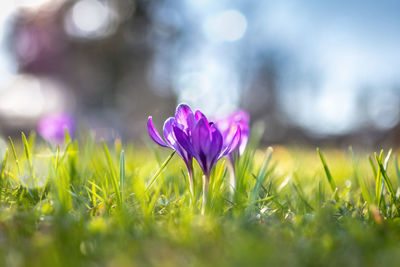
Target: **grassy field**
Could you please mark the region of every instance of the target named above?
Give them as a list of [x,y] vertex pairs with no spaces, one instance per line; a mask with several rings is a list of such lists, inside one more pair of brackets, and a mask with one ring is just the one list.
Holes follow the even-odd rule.
[[[195,165],[195,196],[189,193],[186,171],[181,159],[175,155],[161,168],[171,151],[153,146],[143,147],[117,142],[105,144],[87,136],[78,141],[67,138],[66,144],[57,148],[36,140],[34,135],[10,142],[1,148],[0,213],[0,266],[228,266],[400,266],[400,213],[399,185],[400,173],[397,167],[396,153],[387,151],[376,154],[362,151],[322,149],[320,156],[315,149],[287,147],[259,148],[255,143],[250,144],[237,166],[238,183],[234,193],[228,182],[230,174],[223,160],[213,169],[205,214],[201,216],[201,170]],[[151,177],[159,171],[160,174],[150,186]]]

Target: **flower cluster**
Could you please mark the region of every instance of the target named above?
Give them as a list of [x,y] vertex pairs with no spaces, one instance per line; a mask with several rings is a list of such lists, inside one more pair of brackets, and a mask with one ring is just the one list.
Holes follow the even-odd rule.
[[[216,123],[210,122],[204,114],[198,110],[193,113],[189,106],[182,104],[177,107],[175,116],[166,120],[163,130],[163,139],[155,128],[151,116],[148,119],[147,125],[149,134],[154,141],[161,146],[173,149],[184,161],[188,169],[190,186],[190,189],[193,194],[193,157],[198,162],[203,172],[204,176],[203,182],[208,183],[212,169],[221,158],[227,155],[233,159],[235,154],[240,154],[244,149],[247,143],[249,131],[248,126],[248,116],[245,112],[241,111],[221,120],[216,120]],[[203,194],[204,192],[204,184],[203,186]]]

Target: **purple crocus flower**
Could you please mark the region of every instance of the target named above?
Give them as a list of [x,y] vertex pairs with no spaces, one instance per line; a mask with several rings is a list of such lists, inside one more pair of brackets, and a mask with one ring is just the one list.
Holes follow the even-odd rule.
[[66,128],[71,135],[75,134],[74,133],[74,120],[72,116],[68,114],[64,113],[54,114],[46,116],[40,119],[38,123],[37,128],[38,133],[42,136],[42,138],[52,143],[62,143],[65,139],[65,130]]
[[229,162],[229,166],[231,174],[230,182],[232,186],[232,191],[236,186],[235,162],[244,151],[247,145],[249,137],[249,125],[250,117],[248,113],[242,110],[239,110],[226,117],[215,120],[216,125],[221,132],[226,143],[229,144],[234,137],[235,131],[238,126],[241,131],[241,135],[239,143],[236,149],[235,149],[230,153],[228,154]]
[[164,147],[169,147],[176,151],[184,161],[188,169],[191,194],[193,194],[193,157],[197,160],[204,174],[203,179],[203,201],[205,201],[211,172],[217,161],[237,148],[240,140],[241,130],[237,127],[229,142],[226,142],[218,128],[214,124],[209,122],[204,114],[197,110],[194,114],[188,105],[182,104],[176,108],[175,117],[170,118],[165,122],[163,132],[164,140],[154,127],[151,115],[149,118],[147,124],[149,134],[153,141]]
[[243,154],[248,142],[249,136],[249,127],[250,117],[248,113],[242,110],[239,110],[226,117],[215,120],[216,125],[221,132],[226,143],[230,143],[234,136],[236,128],[239,127],[241,131],[241,136],[238,147],[233,151],[229,155],[230,160],[233,161],[239,155]]
[[152,121],[152,117],[149,116],[147,123],[148,132],[153,141],[160,145],[164,147],[168,147],[176,151],[176,152],[184,161],[187,167],[188,171],[190,187],[191,192],[193,195],[193,155],[192,150],[188,150],[186,147],[181,145],[177,140],[175,133],[175,128],[182,132],[186,136],[191,136],[192,131],[196,122],[195,117],[190,107],[184,104],[182,104],[177,107],[174,117],[170,117],[164,124],[163,132],[164,140],[155,128]]
[[195,111],[195,118],[196,124],[191,130],[189,134],[177,127],[174,128],[174,132],[178,142],[186,150],[190,152],[199,164],[203,172],[203,188],[202,209],[202,213],[204,215],[209,185],[210,175],[213,168],[219,159],[230,153],[237,148],[240,140],[241,132],[238,126],[229,143],[225,141],[221,133],[214,123],[208,121],[206,117],[199,111]]
[[240,128],[237,126],[230,140],[226,141],[221,133],[214,123],[208,121],[204,114],[199,111],[196,111],[195,118],[196,123],[192,130],[190,135],[187,134],[179,128],[174,129],[177,140],[186,150],[191,152],[198,162],[203,171],[204,175],[209,178],[212,169],[219,159],[235,150],[239,144],[241,133]]

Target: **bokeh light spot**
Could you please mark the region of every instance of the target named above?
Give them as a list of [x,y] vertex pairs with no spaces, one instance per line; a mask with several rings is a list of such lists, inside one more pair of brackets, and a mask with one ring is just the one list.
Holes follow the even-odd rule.
[[243,14],[236,10],[228,10],[213,16],[207,18],[203,26],[203,28],[207,37],[213,40],[220,41],[236,41],[242,38],[246,31],[247,27],[247,20]]
[[65,28],[68,34],[72,36],[87,38],[97,38],[104,37],[110,35],[115,27],[113,27],[113,12],[108,6],[97,0],[82,0],[75,3],[72,7],[69,13],[66,17]]

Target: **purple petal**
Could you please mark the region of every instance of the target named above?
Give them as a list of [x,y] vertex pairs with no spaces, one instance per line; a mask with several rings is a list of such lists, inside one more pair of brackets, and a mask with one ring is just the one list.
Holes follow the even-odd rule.
[[197,123],[193,131],[192,136],[193,147],[196,152],[198,153],[201,151],[208,151],[211,144],[211,133],[209,124],[206,118],[201,118]]
[[163,134],[164,132],[164,138],[165,138],[168,145],[176,151],[179,156],[180,156],[185,162],[187,166],[192,160],[192,156],[193,158],[191,151],[187,151],[177,140],[174,131],[175,127],[176,128],[180,129],[177,127],[175,122],[175,118],[171,117],[165,122],[164,127]]
[[195,118],[193,113],[189,106],[184,104],[180,104],[177,108],[175,114],[175,122],[183,126],[183,130],[187,133],[192,130],[195,125]]
[[198,121],[202,118],[205,118],[206,120],[206,117],[201,111],[197,110],[195,112],[195,120]]
[[175,149],[176,147],[176,139],[173,132],[173,126],[175,122],[175,118],[171,117],[167,119],[164,124],[163,131],[164,137],[168,146]]
[[183,130],[178,127],[173,127],[173,129],[176,139],[178,143],[187,153],[190,157],[194,157],[192,155],[194,154],[193,149],[193,147],[191,143],[190,138]]
[[238,147],[241,137],[241,130],[239,126],[238,126],[236,131],[232,139],[232,140],[222,152],[219,157],[220,158],[230,153]]
[[219,160],[219,156],[221,152],[223,144],[223,137],[220,131],[213,125],[212,124],[211,129],[212,139],[210,149],[208,153],[210,159],[209,162],[209,169],[211,170],[214,164]]
[[240,142],[238,148],[239,146],[239,153],[242,155],[247,145],[249,137],[249,129],[248,124],[240,123],[239,126],[241,131],[241,135]]
[[243,110],[238,110],[229,116],[232,121],[241,122],[242,122],[248,125],[250,121],[250,117],[249,113]]
[[169,147],[168,146],[161,137],[155,128],[152,121],[152,117],[150,115],[147,122],[147,126],[148,130],[150,136],[153,140],[155,142],[161,146],[165,147]]
[[201,118],[197,123],[193,131],[192,135],[192,139],[194,155],[196,159],[204,172],[207,176],[209,174],[209,170],[208,165],[209,167],[207,156],[208,158],[208,153],[211,143],[211,134],[210,127],[206,118]]
[[249,125],[250,117],[248,113],[242,110],[239,110],[224,118],[216,120],[217,127],[221,132],[224,138],[224,146],[227,147],[231,143],[236,132],[237,125],[239,125],[241,132],[241,137],[239,142],[238,149],[239,154],[243,153],[248,142],[249,136]]

